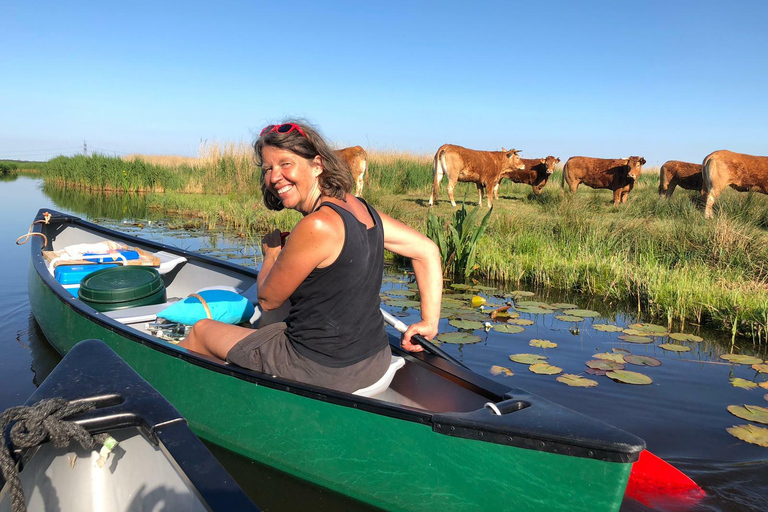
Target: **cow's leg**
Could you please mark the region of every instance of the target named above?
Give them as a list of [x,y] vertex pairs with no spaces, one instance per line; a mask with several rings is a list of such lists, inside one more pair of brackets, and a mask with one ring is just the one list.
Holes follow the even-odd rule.
[[713,206],[717,198],[722,191],[722,187],[718,187],[712,186],[706,194],[705,213],[705,218],[711,218],[713,215]]
[[497,183],[493,190],[493,195],[495,200],[498,200],[498,191],[500,186],[500,182],[498,183]]
[[671,180],[667,187],[666,191],[665,192],[665,198],[670,199],[677,185],[677,181],[675,180]]
[[621,203],[621,199],[622,189],[615,189],[613,192],[613,196],[614,205],[618,205]]
[[457,182],[455,181],[450,180],[450,176],[449,179],[447,187],[448,193],[452,206],[455,208],[456,204],[454,196],[454,189],[456,185]]
[[[481,183],[476,183],[476,184],[478,191],[479,200],[478,202],[478,206],[482,206],[482,201],[483,191],[484,185]],[[492,189],[491,192],[492,194]]]
[[623,190],[622,193],[621,198],[621,202],[622,204],[626,203],[628,198],[629,190]]
[[358,197],[362,197],[364,182],[364,171],[358,175],[356,182],[356,196]]
[[567,179],[566,182],[570,191],[570,192],[575,193],[577,190],[580,183],[580,181],[573,179]]

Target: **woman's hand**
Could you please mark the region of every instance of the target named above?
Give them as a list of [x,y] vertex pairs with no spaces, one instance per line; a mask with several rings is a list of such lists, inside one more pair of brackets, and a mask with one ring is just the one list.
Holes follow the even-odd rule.
[[282,248],[281,230],[276,229],[269,233],[262,238],[262,254],[265,261],[269,258],[273,261],[277,258]]
[[420,352],[425,349],[420,344],[412,342],[411,340],[414,335],[418,334],[429,340],[436,336],[438,331],[438,326],[432,322],[424,320],[410,325],[403,334],[401,340],[401,347],[405,350],[411,352]]

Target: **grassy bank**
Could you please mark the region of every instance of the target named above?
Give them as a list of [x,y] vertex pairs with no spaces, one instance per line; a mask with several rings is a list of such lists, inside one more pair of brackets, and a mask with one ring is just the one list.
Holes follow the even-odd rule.
[[[612,206],[610,191],[581,187],[576,194],[565,193],[561,186],[561,173],[557,171],[541,196],[532,196],[530,187],[504,182],[479,248],[471,278],[505,283],[515,286],[558,287],[616,302],[634,301],[640,311],[660,321],[708,323],[730,329],[735,321],[739,331],[763,342],[768,321],[768,196],[727,190],[718,201],[716,219],[705,220],[697,202],[698,193],[678,189],[670,201],[658,198],[658,173],[644,173],[624,206]],[[146,196],[148,208],[200,219],[205,225],[224,225],[243,236],[256,238],[270,229],[288,230],[298,219],[296,212],[270,212],[262,207],[258,186],[258,169],[253,169],[248,150],[232,151],[206,162],[183,162],[173,166],[149,163],[143,157],[126,160],[91,157],[92,162],[62,162],[78,171],[69,176],[59,170],[46,175],[51,179],[79,186],[92,183],[156,192]],[[376,207],[425,233],[431,181],[431,156],[371,152],[364,197]],[[458,184],[455,195],[458,201],[466,200],[469,209],[475,208],[477,195],[474,184]],[[443,183],[434,213],[445,223],[453,214]]]

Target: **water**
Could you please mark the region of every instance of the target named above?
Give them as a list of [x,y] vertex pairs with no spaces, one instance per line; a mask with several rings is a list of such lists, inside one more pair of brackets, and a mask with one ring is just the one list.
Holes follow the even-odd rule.
[[[594,322],[626,325],[636,321],[632,313],[621,313],[617,306],[588,301],[584,298],[544,291],[531,299],[546,302],[571,302],[601,312],[601,317],[574,324],[555,319],[553,315],[522,315],[536,322],[522,334],[481,333],[482,342],[470,345],[443,345],[444,349],[479,373],[489,375],[491,365],[508,366],[514,373],[513,377],[493,377],[511,386],[520,387],[629,431],[645,439],[651,451],[685,472],[706,489],[708,497],[695,511],[755,511],[768,509],[768,449],[742,442],[728,434],[725,428],[748,423],[727,413],[727,405],[751,404],[767,407],[764,388],[749,390],[732,387],[728,380],[735,376],[758,383],[767,379],[747,366],[726,364],[717,356],[729,350],[730,338],[725,333],[700,332],[706,342],[690,345],[694,350],[680,354],[663,351],[656,342],[645,346],[619,342],[615,333],[597,332],[589,326]],[[48,344],[32,317],[27,296],[27,269],[30,246],[12,243],[26,232],[39,207],[49,207],[110,225],[128,232],[188,249],[209,253],[246,265],[254,265],[254,248],[246,242],[217,233],[169,229],[169,225],[149,212],[141,197],[94,195],[43,188],[40,180],[22,177],[0,183],[0,210],[5,221],[0,228],[5,244],[6,271],[0,276],[2,315],[0,342],[4,348],[0,368],[4,386],[0,386],[0,410],[23,403],[61,358]],[[216,447],[210,448],[261,508],[274,511],[315,510],[370,510],[362,505],[264,467]],[[508,359],[511,353],[534,353],[547,355],[551,364],[561,367],[565,373],[584,374],[585,364],[597,352],[609,352],[614,348],[624,348],[635,354],[650,355],[663,361],[657,368],[627,367],[650,376],[654,383],[646,387],[618,384],[605,377],[592,376],[600,385],[591,389],[571,388],[556,381],[555,376],[536,375]],[[531,338],[546,339],[558,344],[557,348],[544,350],[528,346]],[[385,283],[383,290],[405,288],[406,283],[397,281],[403,274],[397,271]],[[621,512],[642,512],[650,509],[627,499]],[[485,295],[499,306],[508,295],[503,289]],[[740,352],[766,355],[748,342],[739,346]],[[412,322],[416,314],[410,309],[402,320]],[[441,331],[452,330],[444,319]],[[122,219],[141,221],[123,223]]]

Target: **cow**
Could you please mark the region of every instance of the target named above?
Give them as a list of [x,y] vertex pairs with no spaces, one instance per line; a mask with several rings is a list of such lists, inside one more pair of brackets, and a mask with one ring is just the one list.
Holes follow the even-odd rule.
[[440,182],[444,174],[448,177],[447,190],[452,206],[456,206],[454,195],[454,189],[457,182],[472,182],[476,184],[479,196],[479,206],[482,205],[483,190],[485,188],[488,207],[492,207],[492,195],[500,180],[502,172],[518,170],[522,171],[525,167],[518,154],[519,150],[514,149],[498,151],[478,151],[455,145],[445,144],[439,148],[434,157],[433,172],[433,189],[429,201],[430,207],[436,202]]
[[660,197],[670,198],[678,185],[683,189],[702,191],[702,165],[674,160],[671,160],[664,163],[660,168],[659,193]]
[[356,185],[355,195],[361,197],[363,192],[364,178],[367,167],[367,152],[360,146],[354,146],[336,150],[337,155],[346,162],[351,172],[353,180]]
[[713,205],[720,193],[728,186],[740,191],[755,191],[768,195],[768,156],[756,156],[737,153],[725,150],[720,150],[707,155],[703,161],[702,170],[703,191],[706,195],[705,218],[711,218],[713,213]]
[[[555,169],[556,164],[560,162],[560,159],[553,156],[547,156],[546,158],[536,159],[528,159],[520,158],[525,166],[524,170],[509,170],[502,173],[499,180],[506,178],[515,183],[519,183],[531,185],[534,194],[540,195],[549,178]],[[494,198],[498,200],[498,190],[499,186],[498,183],[494,190]]]
[[615,205],[626,202],[629,193],[634,186],[642,171],[642,165],[647,162],[642,156],[635,156],[619,159],[606,159],[576,156],[568,159],[563,170],[563,188],[567,182],[571,192],[575,192],[581,182],[594,189],[609,189],[613,191]]

